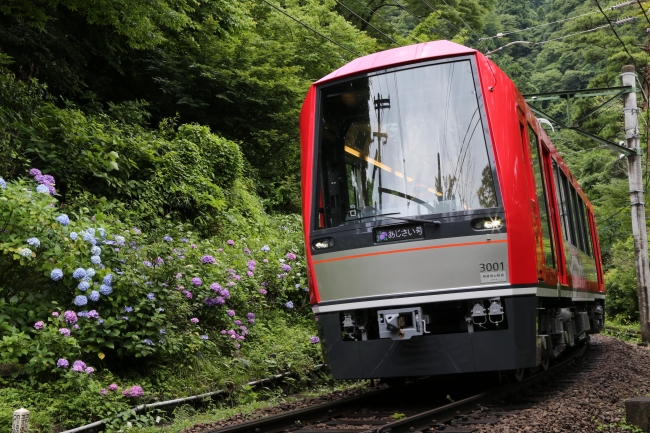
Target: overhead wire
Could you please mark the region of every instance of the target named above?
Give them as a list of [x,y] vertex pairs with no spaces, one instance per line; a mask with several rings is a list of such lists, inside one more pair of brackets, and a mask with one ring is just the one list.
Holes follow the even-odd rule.
[[392,28],[401,33],[403,37],[407,38],[407,37],[416,42],[420,42],[412,36],[398,29],[389,21],[384,17],[381,15],[376,11],[374,11],[362,2],[359,0],[355,0],[356,2],[369,11],[374,15],[371,16],[377,16],[392,27]]
[[640,1],[641,0],[636,0],[640,8],[643,13],[643,14],[648,22],[649,25],[650,23],[650,19],[647,14]]
[[325,39],[334,44],[354,55],[360,58],[361,54],[360,54],[348,48],[325,35],[319,32],[310,26],[297,19],[267,0],[261,0],[279,12],[291,19]]
[[598,0],[594,0],[598,8],[607,21],[618,41],[619,41],[623,48],[630,58],[638,71],[640,69],[638,65],[628,50],[626,46],[619,36],[607,15],[603,10]]
[[437,10],[432,7],[426,0],[421,0],[426,6],[434,12],[438,14],[439,18],[443,19],[446,22],[451,26],[459,33],[462,31],[450,21],[443,17],[441,13]]
[[343,7],[359,19],[368,25],[388,39],[397,45],[401,47],[402,47],[402,45],[394,39],[380,30],[376,27],[364,19],[351,9],[349,7],[337,0],[335,0],[336,3]]
[[459,13],[446,2],[446,0],[442,0],[445,5],[454,11],[454,12],[465,26],[476,36],[478,40],[477,42],[481,42],[481,38],[480,36],[462,17]]
[[439,37],[444,38],[444,37],[440,35],[432,28],[427,25],[418,17],[405,6],[402,5],[396,0],[394,5],[405,11],[418,21],[420,23],[425,25],[435,36]]

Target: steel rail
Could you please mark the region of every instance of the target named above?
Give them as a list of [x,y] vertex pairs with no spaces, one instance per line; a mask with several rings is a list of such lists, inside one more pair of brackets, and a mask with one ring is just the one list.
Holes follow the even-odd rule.
[[[458,413],[468,413],[479,405],[486,404],[507,395],[522,390],[558,373],[574,363],[587,349],[588,344],[583,344],[565,359],[552,366],[548,370],[537,373],[519,382],[508,384],[465,398],[461,400],[410,416],[406,418],[386,424],[372,431],[379,433],[402,433],[422,431],[430,427],[434,418],[437,423],[448,422],[456,417]],[[207,430],[203,433],[271,433],[295,430],[313,421],[325,421],[338,414],[349,411],[351,404],[358,405],[391,391],[391,387],[377,391],[373,391],[349,398],[342,399],[253,420],[225,427]],[[360,428],[359,433],[364,433]],[[331,432],[336,433],[336,429]]]

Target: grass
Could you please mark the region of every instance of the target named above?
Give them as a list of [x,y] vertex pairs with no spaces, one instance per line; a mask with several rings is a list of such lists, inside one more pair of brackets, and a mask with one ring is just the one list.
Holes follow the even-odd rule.
[[640,322],[631,322],[615,318],[613,319],[608,319],[606,322],[605,329],[601,332],[605,335],[611,336],[626,342],[641,342],[640,329]]

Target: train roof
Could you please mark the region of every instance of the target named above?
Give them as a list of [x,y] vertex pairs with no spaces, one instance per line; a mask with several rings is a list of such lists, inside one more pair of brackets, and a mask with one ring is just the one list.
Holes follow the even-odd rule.
[[317,81],[315,84],[319,84],[343,77],[359,73],[382,69],[388,67],[411,63],[424,60],[429,60],[446,57],[471,54],[476,53],[477,51],[459,44],[445,40],[437,40],[378,52],[355,59],[324,77]]

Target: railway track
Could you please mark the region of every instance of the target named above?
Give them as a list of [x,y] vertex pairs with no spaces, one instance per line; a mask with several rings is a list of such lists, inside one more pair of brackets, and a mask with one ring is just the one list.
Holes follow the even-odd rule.
[[[450,433],[468,433],[477,430],[477,426],[497,423],[500,417],[528,408],[540,398],[561,391],[563,387],[576,381],[572,376],[562,377],[562,373],[579,361],[582,369],[574,371],[576,376],[595,368],[600,358],[598,345],[585,344],[545,371],[540,370],[519,382],[503,383],[495,375],[477,374],[422,379],[400,387],[392,387],[352,397],[315,405],[225,427],[205,431],[205,433],[277,433],[281,432],[300,433],[395,433],[444,431]],[[543,381],[545,385],[540,390],[532,391],[533,387],[539,386]],[[506,402],[513,394],[518,396],[516,401]]]

